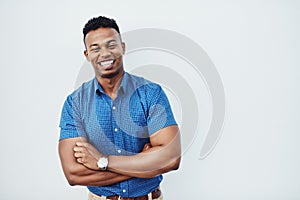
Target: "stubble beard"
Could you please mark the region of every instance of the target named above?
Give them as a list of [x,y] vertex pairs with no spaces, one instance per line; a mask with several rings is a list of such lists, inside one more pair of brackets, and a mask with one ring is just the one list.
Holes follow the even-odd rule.
[[110,79],[115,77],[122,73],[123,69],[123,65],[121,66],[120,66],[114,71],[110,73],[106,74],[100,74],[100,77],[103,78]]
[[111,73],[107,74],[101,74],[101,78],[108,78],[108,79],[112,78],[116,76],[120,73],[121,69],[119,69]]

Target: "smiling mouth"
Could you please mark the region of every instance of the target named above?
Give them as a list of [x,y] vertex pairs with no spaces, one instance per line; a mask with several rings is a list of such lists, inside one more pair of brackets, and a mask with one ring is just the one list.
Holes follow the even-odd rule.
[[116,60],[105,60],[107,61],[102,61],[97,63],[100,64],[103,68],[107,70],[107,69],[111,69],[113,64],[115,61]]

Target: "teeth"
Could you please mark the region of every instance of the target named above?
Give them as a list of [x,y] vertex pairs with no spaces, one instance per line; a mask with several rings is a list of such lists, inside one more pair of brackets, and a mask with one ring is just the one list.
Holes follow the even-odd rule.
[[111,65],[114,61],[115,60],[111,60],[107,61],[103,61],[99,63],[103,66],[107,66]]

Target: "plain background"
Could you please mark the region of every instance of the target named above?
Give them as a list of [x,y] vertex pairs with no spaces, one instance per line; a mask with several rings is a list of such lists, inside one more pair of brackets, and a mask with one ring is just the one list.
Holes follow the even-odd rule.
[[300,130],[299,126],[300,78],[299,44],[300,26],[300,2],[295,0],[268,0],[264,1],[252,0],[172,1],[140,1],[136,0],[124,1],[105,1],[101,0],[85,1],[44,1],[30,0],[26,1],[2,0],[0,4],[0,53],[1,109],[0,200],[23,199],[37,200],[66,199],[79,200],[87,198],[87,190],[83,187],[69,187],[61,169],[57,151],[59,130],[58,126],[62,104],[66,96],[73,90],[77,75],[84,61],[81,29],[89,18],[100,15],[106,15],[117,19],[122,32],[148,27],[172,30],[187,36],[199,44],[207,53],[214,63],[223,81],[226,97],[226,119],[222,136],[213,152],[205,160],[199,160],[201,141],[199,136],[184,155],[180,170],[166,175],[162,186],[166,199],[239,200],[273,200],[300,199]]

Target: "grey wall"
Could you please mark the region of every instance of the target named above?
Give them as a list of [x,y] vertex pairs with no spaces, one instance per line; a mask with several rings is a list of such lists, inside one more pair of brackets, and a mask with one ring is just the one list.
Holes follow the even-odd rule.
[[[0,5],[0,50],[1,102],[0,106],[1,130],[0,200],[7,200],[20,198],[33,200],[68,199],[78,200],[87,198],[86,188],[68,186],[61,169],[57,151],[60,111],[65,97],[73,90],[80,70],[84,63],[82,37],[81,31],[84,24],[91,16],[106,15],[116,18],[120,25],[122,32],[143,28],[154,28],[171,30],[184,35],[200,45],[213,62],[222,80],[226,97],[226,117],[221,137],[213,151],[204,159],[199,159],[200,152],[212,115],[211,102],[203,80],[192,77],[192,71],[186,71],[185,77],[189,77],[200,87],[190,86],[202,97],[199,101],[199,126],[196,136],[184,153],[180,170],[166,175],[162,185],[165,199],[250,200],[300,199],[300,144],[299,126],[300,96],[299,44],[300,26],[299,2],[290,0],[264,1],[216,1],[160,1],[156,0],[148,1],[111,1],[95,0],[78,2],[65,0],[59,1],[29,1],[1,0]],[[162,60],[155,63],[173,66],[180,73],[179,59],[162,53],[146,51],[137,53],[138,57],[153,59],[162,56]],[[181,122],[181,107],[172,93],[168,92],[178,120]],[[136,61],[133,53],[125,57],[126,64]],[[137,65],[150,64],[142,59],[136,60]]]

